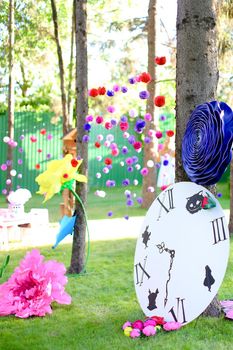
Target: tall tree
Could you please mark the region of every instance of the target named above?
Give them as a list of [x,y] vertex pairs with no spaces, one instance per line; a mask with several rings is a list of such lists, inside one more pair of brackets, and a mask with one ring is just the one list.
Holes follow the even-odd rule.
[[[9,19],[8,23],[9,43],[9,74],[8,97],[8,135],[10,139],[14,139],[14,28],[15,24],[14,15],[14,9],[15,7],[14,0],[10,0],[9,5]],[[13,149],[8,144],[7,159],[12,163],[13,161]],[[12,164],[11,163],[7,170],[7,175],[9,179],[11,177],[10,172],[12,168]],[[11,183],[8,187],[8,192],[12,189],[12,185]]]
[[[84,160],[81,166],[81,173],[87,176],[88,174],[88,148],[87,143],[82,142],[83,137],[85,132],[83,126],[85,122],[85,117],[88,112],[88,76],[87,69],[88,65],[87,56],[87,0],[76,0],[75,5],[75,14],[76,48],[76,114],[77,136],[77,155]],[[74,228],[71,262],[69,270],[70,273],[79,273],[83,270],[85,258],[85,241],[86,225],[84,212],[80,204],[76,201],[75,207],[78,215]],[[87,200],[87,184],[83,183],[76,183],[76,190],[85,207]]]
[[[151,114],[152,118],[151,122],[147,122],[145,130],[146,135],[150,129],[155,129],[154,118],[154,107],[155,85],[155,79],[156,81],[155,72],[155,63],[154,63],[156,47],[156,4],[157,0],[150,0],[148,10],[147,38],[148,48],[148,72],[151,76],[152,80],[148,85],[148,91],[150,95],[147,101],[147,106],[146,111]],[[142,206],[145,208],[149,208],[155,198],[156,192],[156,174],[155,167],[151,167],[153,168],[148,168],[149,172],[147,176],[143,177],[143,187],[142,191],[143,197],[143,201]],[[155,149],[154,140],[147,144],[145,142],[144,151],[144,157],[143,159],[144,163],[144,167],[148,167],[147,164],[149,160],[153,160],[155,157]],[[155,191],[153,192],[148,192],[148,187],[153,187]]]
[[[176,90],[176,181],[183,181],[188,180],[182,165],[182,157],[181,155],[182,141],[188,119],[194,108],[198,105],[215,99],[218,80],[217,51],[216,38],[216,5],[215,0],[196,0],[195,2],[191,0],[178,0],[177,19],[177,53]],[[203,314],[211,316],[219,316],[221,311],[220,305],[216,296]]]
[[60,84],[61,94],[61,98],[63,117],[63,135],[67,134],[69,130],[69,122],[67,110],[67,102],[65,84],[65,78],[64,65],[62,52],[62,48],[60,43],[59,32],[59,28],[57,11],[56,2],[55,0],[51,0],[52,15],[54,26],[54,35],[57,48],[58,62],[59,66]]
[[68,112],[69,124],[72,125],[73,110],[72,109],[72,89],[73,83],[72,85],[73,80],[73,76],[74,56],[74,49],[75,29],[75,0],[73,0],[72,15],[71,34],[71,43],[70,48],[71,46],[70,55],[69,69],[68,78],[68,91],[67,104]]

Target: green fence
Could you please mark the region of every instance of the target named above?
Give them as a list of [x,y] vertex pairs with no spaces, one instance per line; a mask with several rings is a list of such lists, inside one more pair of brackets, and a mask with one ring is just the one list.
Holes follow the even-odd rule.
[[[19,112],[15,114],[15,140],[19,144],[14,148],[13,167],[17,172],[16,176],[12,177],[14,190],[18,186],[28,188],[31,192],[35,192],[39,189],[35,182],[35,177],[40,173],[46,169],[46,164],[49,159],[59,159],[62,155],[62,125],[61,120],[54,124],[50,122],[53,120],[53,113],[48,113]],[[122,180],[127,178],[132,182],[135,178],[141,183],[142,179],[140,172],[134,167],[132,172],[127,172],[127,165],[121,166],[120,164],[126,157],[136,155],[139,159],[140,165],[142,161],[142,153],[138,154],[123,136],[118,126],[111,130],[107,130],[98,125],[93,125],[90,133],[89,150],[89,187],[103,188],[108,179],[116,181],[116,186],[121,184]],[[3,142],[4,136],[7,136],[7,115],[0,115],[0,164],[6,163],[7,149],[7,144]],[[118,145],[120,152],[119,156],[115,157],[111,156],[111,149],[105,147],[103,143],[109,133],[114,136],[114,142]],[[103,160],[107,157],[113,158],[113,164],[112,168],[108,174],[104,174],[103,169],[105,165]],[[1,191],[5,188],[6,178],[6,172],[0,169],[0,175]],[[99,134],[103,135],[104,139],[100,148],[96,148],[94,144],[97,140]],[[129,150],[127,156],[122,154],[121,150],[123,146],[127,146]],[[97,180],[96,173],[101,173],[101,178]],[[102,156],[102,161],[97,161],[97,156]],[[42,129],[46,129],[46,134],[41,134]],[[40,164],[40,169],[36,169],[36,164]],[[32,142],[32,137],[36,138],[36,142]],[[131,134],[133,131],[133,125],[131,125]],[[22,178],[17,177],[22,173]],[[21,140],[22,135],[25,137]]]

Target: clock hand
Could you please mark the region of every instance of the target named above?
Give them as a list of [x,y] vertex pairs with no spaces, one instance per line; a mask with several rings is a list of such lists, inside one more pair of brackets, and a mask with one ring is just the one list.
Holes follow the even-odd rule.
[[164,300],[164,307],[166,306],[168,299],[168,284],[171,278],[171,271],[173,263],[173,262],[175,255],[175,250],[171,250],[165,247],[165,243],[163,242],[160,244],[155,246],[159,249],[159,253],[162,254],[164,251],[169,253],[170,257],[170,266],[168,272],[168,278],[166,282],[166,294]]

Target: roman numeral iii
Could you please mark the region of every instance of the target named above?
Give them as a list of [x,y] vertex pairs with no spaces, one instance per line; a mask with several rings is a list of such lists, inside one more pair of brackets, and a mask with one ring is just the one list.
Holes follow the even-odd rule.
[[223,219],[225,217],[221,217],[216,219],[212,221],[211,220],[212,227],[213,239],[213,243],[214,245],[217,244],[222,241],[227,240],[227,238],[224,226]]

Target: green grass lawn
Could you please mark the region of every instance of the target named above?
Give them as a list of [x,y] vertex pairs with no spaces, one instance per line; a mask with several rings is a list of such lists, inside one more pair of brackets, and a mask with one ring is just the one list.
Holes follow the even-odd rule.
[[[105,188],[107,194],[105,198],[101,198],[97,197],[94,193],[96,189],[90,189],[88,196],[88,200],[87,211],[89,219],[104,219],[108,218],[107,213],[110,211],[114,212],[112,217],[116,218],[123,217],[126,215],[131,216],[142,216],[146,214],[146,210],[141,208],[139,204],[136,202],[136,198],[141,196],[141,187],[137,186],[138,187],[127,187]],[[43,204],[43,196],[36,194],[34,194],[30,200],[26,203],[25,207],[25,211],[28,212],[32,208],[48,208],[49,212],[49,216],[50,222],[58,222],[61,218],[59,205],[62,201],[62,195],[56,195],[50,200]],[[229,209],[229,199],[230,191],[228,183],[219,183],[217,187],[217,191],[221,193],[222,197],[218,199],[224,209]],[[127,189],[131,190],[131,192],[136,194],[136,197],[134,201],[135,205],[131,207],[127,207],[125,201],[126,203],[124,192]],[[5,201],[5,197],[0,196],[0,207],[7,207],[7,203]]]
[[[12,316],[1,318],[0,333],[0,350],[24,350],[28,348],[35,350],[121,350],[138,349],[187,350],[228,350],[233,349],[233,322],[225,319],[206,318],[200,317],[176,332],[161,333],[154,337],[141,339],[130,339],[122,334],[121,327],[126,320],[134,320],[144,318],[136,298],[133,282],[133,263],[136,240],[127,240],[95,242],[91,244],[91,255],[88,267],[88,273],[82,277],[70,276],[67,288],[73,299],[70,306],[54,304],[53,309],[53,314],[42,318],[19,319]],[[226,276],[219,292],[219,299],[233,298],[233,241],[231,247],[231,255]],[[49,247],[40,248],[41,253],[48,259],[55,259],[69,266],[71,245],[62,245],[55,252]],[[25,254],[25,249],[12,252],[9,265],[1,282],[3,282],[8,278]],[[0,262],[2,262],[6,253],[0,252]]]

